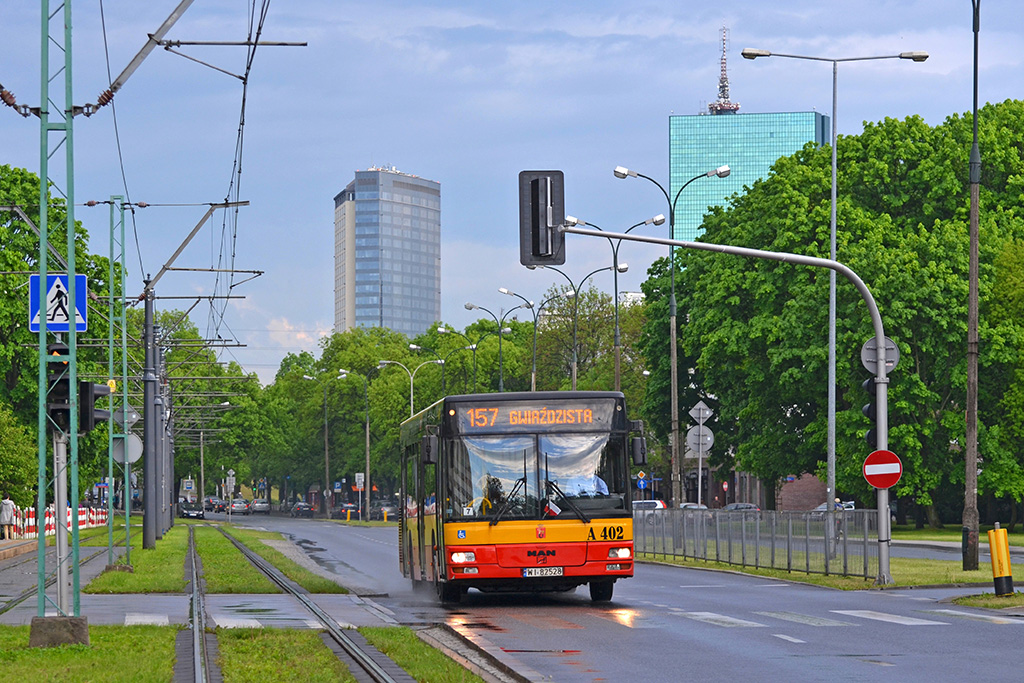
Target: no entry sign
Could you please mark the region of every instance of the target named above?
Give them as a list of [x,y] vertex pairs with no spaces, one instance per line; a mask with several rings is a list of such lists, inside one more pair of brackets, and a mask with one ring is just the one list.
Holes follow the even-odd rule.
[[865,460],[863,467],[863,474],[869,485],[879,489],[887,489],[895,485],[902,476],[902,464],[899,458],[893,452],[886,450],[878,450],[871,453]]

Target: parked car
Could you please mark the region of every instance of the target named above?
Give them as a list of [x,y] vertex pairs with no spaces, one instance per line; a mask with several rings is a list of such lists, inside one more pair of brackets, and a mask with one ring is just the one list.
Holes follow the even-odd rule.
[[270,504],[267,499],[257,498],[252,501],[250,508],[252,513],[257,513],[270,514]]
[[237,498],[231,501],[230,510],[232,514],[240,514],[247,515],[251,514],[251,510],[249,502],[246,500],[241,498]]
[[292,506],[290,513],[291,517],[306,517],[313,518],[313,509],[311,505],[304,501],[298,501]]
[[204,519],[205,517],[203,504],[191,502],[179,503],[179,513],[182,518]]
[[397,521],[399,510],[397,504],[389,501],[379,500],[371,503],[369,513],[369,520],[380,520]]
[[667,508],[666,504],[663,500],[657,499],[649,499],[647,500],[636,500],[632,501],[634,519],[642,519],[648,524],[654,525],[658,517],[659,511]]
[[358,519],[360,509],[358,505],[354,503],[341,503],[332,510],[332,518],[337,519]]
[[[837,506],[833,509],[851,510],[855,509],[855,501],[842,501],[842,502],[837,504]],[[829,508],[827,502],[824,502],[815,508],[815,511],[825,511]]]
[[692,509],[707,510],[708,508],[706,505],[693,502],[685,502],[680,504],[680,509]]
[[759,511],[760,509],[758,506],[752,503],[738,502],[734,502],[724,506],[723,510],[728,511]]
[[217,511],[218,506],[220,506],[220,511],[223,511],[224,502],[216,496],[205,496],[203,503],[203,510],[212,512]]

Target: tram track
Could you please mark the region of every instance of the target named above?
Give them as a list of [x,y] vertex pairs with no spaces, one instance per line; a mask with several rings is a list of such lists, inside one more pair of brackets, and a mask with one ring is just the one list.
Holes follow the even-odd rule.
[[[311,599],[308,591],[289,579],[270,563],[219,527],[214,527],[229,540],[250,563],[285,593],[295,599],[321,626],[324,632],[344,655],[341,659],[351,668],[355,666],[358,670],[352,672],[358,679],[376,683],[410,683],[415,680],[388,659],[390,665],[377,661],[384,656],[369,645],[364,646],[348,635],[340,625]],[[196,555],[192,556],[193,578],[192,582],[193,598],[190,626],[194,632],[193,647],[193,665],[196,683],[205,683],[209,678],[199,678],[208,674],[205,640],[199,637],[205,630],[205,608],[202,601],[204,593],[201,572],[197,572]],[[195,552],[192,531],[190,527],[190,554]],[[195,621],[197,614],[203,620],[201,625]]]

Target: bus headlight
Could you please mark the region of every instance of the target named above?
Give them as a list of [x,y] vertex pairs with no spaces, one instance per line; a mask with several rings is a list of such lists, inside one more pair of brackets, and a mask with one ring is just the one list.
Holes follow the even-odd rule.
[[460,564],[467,563],[472,563],[476,561],[475,556],[475,552],[471,551],[460,551],[451,553],[451,559],[452,563]]
[[628,547],[620,547],[616,548],[610,548],[608,554],[608,559],[629,559],[631,556],[631,549]]

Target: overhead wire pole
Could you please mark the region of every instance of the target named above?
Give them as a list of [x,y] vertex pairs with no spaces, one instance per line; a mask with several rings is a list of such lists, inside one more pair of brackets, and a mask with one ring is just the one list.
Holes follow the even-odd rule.
[[[888,420],[886,358],[884,327],[877,305],[867,286],[852,269],[834,260],[789,253],[764,251],[750,248],[710,243],[696,242],[606,232],[562,225],[562,232],[612,239],[622,239],[696,250],[709,251],[734,255],[830,269],[844,276],[858,290],[868,309],[874,331],[876,351],[875,395],[877,432],[877,449],[888,450]],[[891,543],[888,489],[876,489],[877,497],[878,550],[879,568],[876,585],[888,585],[894,583],[890,573],[889,551]]]

